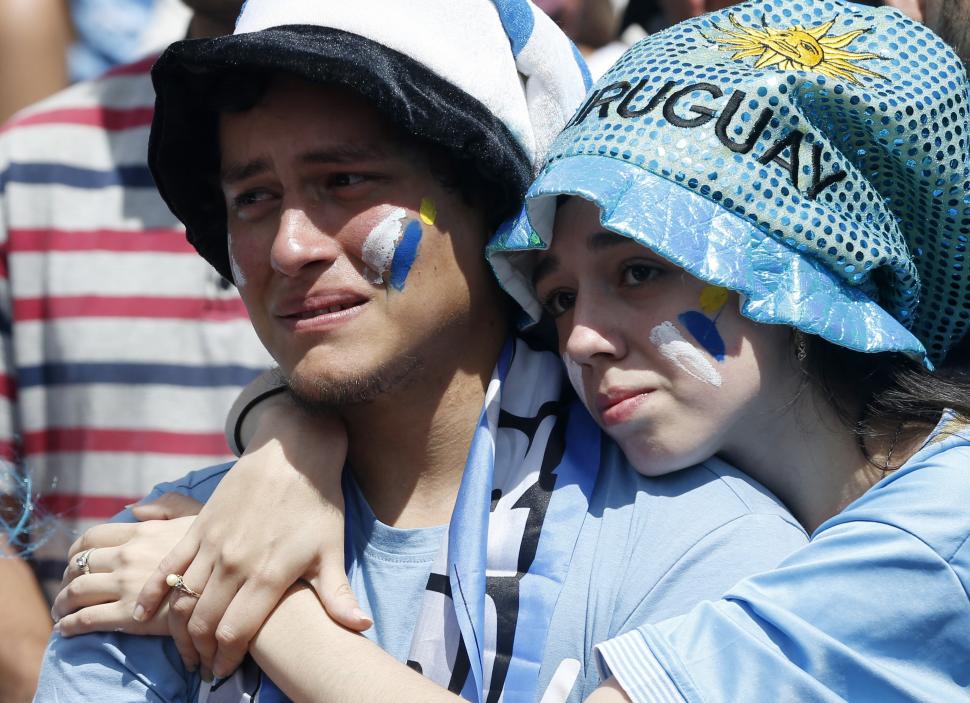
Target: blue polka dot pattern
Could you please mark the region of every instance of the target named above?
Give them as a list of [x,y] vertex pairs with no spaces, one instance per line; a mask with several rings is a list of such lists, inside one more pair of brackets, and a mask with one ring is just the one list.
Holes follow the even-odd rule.
[[546,170],[575,157],[601,156],[634,165],[691,191],[744,219],[788,248],[821,264],[845,285],[865,293],[922,341],[931,360],[938,361],[964,335],[970,322],[970,276],[964,262],[970,227],[970,184],[966,74],[957,56],[933,33],[895,11],[840,2],[750,2],[678,25],[634,45],[600,81],[549,152]]

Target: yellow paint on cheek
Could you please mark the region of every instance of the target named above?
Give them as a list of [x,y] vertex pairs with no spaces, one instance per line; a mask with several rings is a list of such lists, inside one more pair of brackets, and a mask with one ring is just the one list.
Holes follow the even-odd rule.
[[419,215],[422,222],[428,225],[434,225],[437,214],[436,204],[430,198],[423,198],[421,202]]
[[709,285],[702,290],[700,297],[700,304],[701,308],[705,313],[712,314],[718,311],[727,303],[728,297],[728,290],[722,287]]

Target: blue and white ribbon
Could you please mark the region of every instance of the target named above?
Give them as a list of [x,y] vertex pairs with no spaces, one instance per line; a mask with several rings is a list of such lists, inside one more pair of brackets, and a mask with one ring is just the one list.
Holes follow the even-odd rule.
[[533,350],[520,339],[505,350],[487,391],[486,401],[470,451],[448,535],[431,574],[412,642],[409,664],[434,681],[476,703],[505,700],[536,700],[539,673],[552,616],[585,515],[599,460],[600,431],[576,399],[563,401],[562,368],[558,356]]

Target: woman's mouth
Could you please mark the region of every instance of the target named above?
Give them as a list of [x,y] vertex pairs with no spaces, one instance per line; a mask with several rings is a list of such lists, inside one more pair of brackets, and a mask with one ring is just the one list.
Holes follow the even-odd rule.
[[613,426],[627,421],[634,415],[641,404],[646,401],[652,389],[639,388],[641,389],[612,389],[605,393],[597,394],[597,406],[603,426]]

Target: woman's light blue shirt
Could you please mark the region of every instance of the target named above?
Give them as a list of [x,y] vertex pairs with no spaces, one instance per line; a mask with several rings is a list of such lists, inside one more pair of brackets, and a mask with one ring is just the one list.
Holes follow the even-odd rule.
[[841,701],[884,703],[907,701],[924,703],[970,701],[970,428],[947,415],[931,436],[931,440],[900,469],[884,479],[839,514],[820,526],[809,543],[769,572],[743,580],[718,601],[696,606],[688,614],[634,630],[598,647],[603,662],[635,702],[718,702]]

